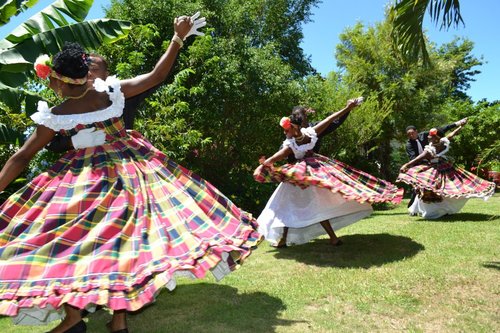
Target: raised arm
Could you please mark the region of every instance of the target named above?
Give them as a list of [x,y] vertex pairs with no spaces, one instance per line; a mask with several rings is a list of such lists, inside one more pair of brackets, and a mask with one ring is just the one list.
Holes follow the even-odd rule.
[[447,135],[446,134],[446,138],[450,139],[454,137],[463,127],[462,125],[458,127],[457,128]]
[[16,179],[29,163],[34,156],[51,141],[55,134],[53,130],[39,124],[35,131],[19,150],[13,155],[8,160],[0,172],[0,191],[2,191],[15,179]]
[[203,35],[195,29],[197,29],[204,26],[206,23],[204,18],[198,19],[199,13],[197,13],[191,17],[183,16],[175,19],[174,24],[174,29],[175,33],[173,38],[165,53],[160,58],[152,71],[146,74],[140,75],[134,78],[121,81],[121,89],[126,99],[139,94],[162,83],[167,77],[176,59],[178,53],[183,44],[184,39],[193,34],[198,35]]
[[401,172],[406,172],[409,168],[423,160],[428,159],[432,157],[430,152],[429,152],[425,150],[422,153],[407,163],[403,165],[400,169]]
[[462,126],[466,124],[468,120],[468,118],[464,118],[460,120],[450,124],[441,127],[438,129],[444,133],[448,132],[450,130],[459,126]]
[[359,99],[350,99],[352,100],[348,100],[346,107],[341,110],[334,113],[324,119],[317,124],[313,127],[318,136],[324,131],[325,131],[332,122],[348,113],[355,107],[360,104],[360,103]]

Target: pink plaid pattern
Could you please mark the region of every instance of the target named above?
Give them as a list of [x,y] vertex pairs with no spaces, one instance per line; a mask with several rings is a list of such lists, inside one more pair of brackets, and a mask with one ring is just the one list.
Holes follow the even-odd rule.
[[237,207],[211,184],[166,157],[137,132],[125,132],[122,120],[116,118],[87,126],[104,129],[111,140],[101,146],[70,151],[55,163],[51,168],[34,179],[7,200],[0,208],[0,314],[12,316],[17,314],[20,308],[51,305],[57,309],[65,302],[82,309],[89,304],[100,304],[115,310],[123,309],[134,311],[153,301],[161,288],[178,272],[189,272],[200,279],[221,261],[225,253],[230,254],[229,265],[234,268],[246,258],[261,240],[261,235],[257,233],[255,218]]
[[431,191],[443,197],[456,198],[487,198],[493,195],[495,190],[495,183],[487,181],[463,169],[454,166],[450,163],[445,161],[440,161],[439,163],[433,164],[425,164],[417,165],[411,168],[404,173],[399,174],[397,181],[406,183],[416,188]]
[[399,189],[391,183],[349,166],[339,161],[316,154],[311,157],[308,157],[294,164],[286,164],[280,167],[272,168],[261,166],[253,177],[259,182],[287,182],[300,187],[305,188],[309,186],[316,186],[329,189],[334,192],[339,192],[346,200],[355,200],[361,203],[366,202],[385,202],[400,203],[403,195],[403,189]]

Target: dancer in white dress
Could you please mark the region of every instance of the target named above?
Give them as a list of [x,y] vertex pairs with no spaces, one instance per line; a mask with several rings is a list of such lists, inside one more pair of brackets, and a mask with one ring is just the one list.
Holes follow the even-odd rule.
[[[303,120],[300,115],[294,114],[289,118],[282,118],[281,125],[288,137],[283,143],[283,148],[271,157],[262,161],[260,166],[254,171],[254,178],[260,182],[280,182],[258,219],[259,230],[273,246],[281,247],[294,244],[302,244],[325,233],[329,235],[332,245],[341,245],[342,241],[336,237],[335,231],[360,220],[372,213],[371,202],[401,202],[402,190],[398,190],[394,185],[337,161],[312,152],[320,134],[334,121],[342,117],[360,103],[362,99],[349,100],[345,108],[330,115],[313,127],[302,128]],[[272,166],[275,162],[285,159],[292,153],[297,161],[278,167]]]
[[[406,183],[414,187],[417,193],[417,197],[409,208],[410,215],[419,215],[426,219],[436,219],[445,215],[455,214],[461,210],[469,198],[482,198],[486,200],[494,194],[495,184],[482,179],[465,170],[452,165],[446,155],[450,147],[450,140],[462,129],[461,125],[445,137],[443,132],[435,128],[430,130],[428,138],[430,143],[426,145],[423,152],[411,161],[403,165],[397,181]],[[421,165],[422,161],[429,161]]]

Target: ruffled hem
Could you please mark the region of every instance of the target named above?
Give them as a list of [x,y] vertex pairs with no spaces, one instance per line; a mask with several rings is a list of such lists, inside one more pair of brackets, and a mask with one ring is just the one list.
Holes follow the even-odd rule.
[[[104,290],[96,288],[86,292],[72,292],[61,295],[53,295],[46,297],[37,297],[36,299],[26,298],[16,301],[4,302],[0,308],[0,314],[13,316],[14,323],[18,325],[45,325],[52,321],[63,318],[62,305],[66,303],[81,309],[91,309],[97,306],[103,306],[112,310],[119,310],[136,311],[146,305],[155,301],[156,297],[163,288],[165,288],[171,291],[175,289],[177,284],[176,279],[179,277],[185,277],[193,279],[200,278],[197,274],[201,273],[187,269],[175,271],[172,275],[167,271],[156,274],[142,287],[129,292],[125,291],[114,291]],[[227,275],[239,267],[243,257],[235,261],[233,257],[227,252],[223,252],[214,267],[209,270],[218,282]],[[258,242],[254,242],[252,246],[256,246]],[[206,272],[202,274],[205,276]]]
[[[251,249],[255,248],[262,240],[262,236],[251,230],[246,235],[246,241],[238,246],[227,245],[215,248],[198,260],[194,259],[192,265],[184,264],[174,269],[170,267],[166,270],[153,272],[143,278],[141,282],[131,287],[126,287],[122,285],[103,285],[103,276],[99,276],[93,283],[86,283],[74,280],[63,285],[59,281],[55,281],[41,289],[33,290],[22,296],[13,289],[0,291],[4,298],[0,303],[0,315],[15,316],[15,322],[20,323],[27,316],[31,326],[34,321],[38,321],[40,325],[61,318],[54,313],[60,313],[61,306],[66,303],[78,308],[83,309],[98,305],[104,306],[112,310],[119,310],[136,311],[155,300],[160,290],[165,287],[172,291],[176,286],[176,277],[204,278],[209,270],[217,281],[238,268],[251,253]],[[21,284],[16,290],[25,290]],[[82,283],[79,288],[75,288],[78,282]],[[32,311],[37,307],[39,311]]]

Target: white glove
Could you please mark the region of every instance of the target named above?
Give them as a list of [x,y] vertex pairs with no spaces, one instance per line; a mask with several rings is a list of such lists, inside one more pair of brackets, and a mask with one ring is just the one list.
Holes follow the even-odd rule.
[[98,146],[104,144],[105,140],[105,132],[101,130],[97,130],[93,127],[80,130],[78,133],[71,137],[71,140],[74,148],[77,149],[92,147]]
[[184,38],[183,40],[186,40],[186,38],[192,35],[202,36],[205,34],[204,33],[197,30],[198,29],[205,26],[206,24],[206,17],[198,18],[200,16],[200,12],[196,12],[193,16],[191,16],[190,20],[192,24],[191,28]]

